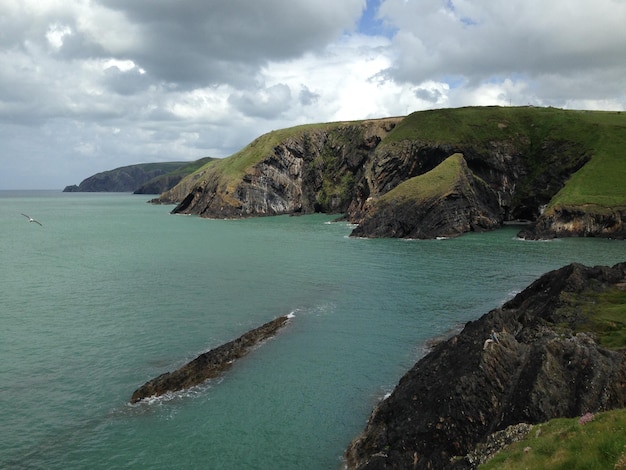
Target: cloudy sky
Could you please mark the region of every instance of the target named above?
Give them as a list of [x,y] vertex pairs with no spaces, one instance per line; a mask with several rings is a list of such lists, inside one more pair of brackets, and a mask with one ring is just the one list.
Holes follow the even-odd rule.
[[626,0],[62,0],[2,0],[0,7],[0,189],[60,189],[101,171],[141,162],[194,160],[203,156],[225,157],[267,131],[305,123],[404,115],[417,110],[472,105],[531,105],[581,109],[624,110],[626,106]]

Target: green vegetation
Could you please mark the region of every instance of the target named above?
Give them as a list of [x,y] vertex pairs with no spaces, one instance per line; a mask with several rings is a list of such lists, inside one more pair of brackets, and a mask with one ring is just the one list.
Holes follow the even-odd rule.
[[594,414],[591,420],[578,418],[566,419],[556,419],[534,427],[524,440],[510,445],[487,463],[478,467],[480,470],[503,469],[511,470],[536,469],[589,470],[626,469],[626,409]]
[[[552,170],[558,173],[561,162],[584,162],[585,158],[591,158],[579,171],[575,173],[547,207],[548,213],[558,207],[595,206],[595,212],[626,208],[626,113],[614,112],[580,111],[531,107],[467,107],[416,112],[401,120],[380,144],[380,150],[409,140],[433,146],[443,144],[460,147],[479,153],[493,150],[494,143],[515,149],[527,163],[530,172],[525,179],[517,182],[519,195],[528,194],[533,183]],[[230,192],[247,170],[264,158],[272,154],[274,148],[286,139],[296,138],[312,130],[332,130],[347,123],[338,122],[304,125],[273,131],[261,136],[244,148],[231,156],[203,166],[199,171],[211,168],[210,174],[218,176],[222,188]],[[334,155],[323,155],[320,161],[314,162],[324,179],[318,198],[322,206],[346,197],[354,184],[349,179],[345,179],[333,162]]]
[[206,157],[198,160],[193,161],[187,164],[182,165],[178,162],[178,167],[168,173],[167,176],[185,176],[193,172],[202,167],[208,163],[216,159],[210,157]]
[[[575,174],[549,204],[548,211],[558,207],[570,207],[593,204],[599,212],[604,208],[626,209],[626,112],[575,111],[550,108],[520,107],[469,107],[457,109],[445,109],[413,113],[402,121],[385,139],[384,146],[406,140],[419,141],[433,145],[444,144],[471,146],[478,151],[485,150],[491,142],[510,142],[528,158],[531,170],[530,180],[539,175],[547,169],[550,162],[542,148],[545,142],[570,143],[569,147],[589,155],[592,159]],[[560,151],[567,152],[567,146]],[[554,158],[564,158],[565,154]]]
[[[259,137],[238,152],[226,158],[216,161],[214,165],[215,171],[223,177],[222,182],[228,186],[235,184],[245,173],[245,171],[264,158],[270,155],[275,147],[288,138],[295,138],[308,130],[317,129],[325,129],[339,124],[337,123],[329,123],[327,124],[312,124],[272,131]],[[206,165],[200,169],[207,169]]]
[[599,292],[590,290],[576,296],[576,300],[568,302],[564,299],[567,305],[561,308],[564,313],[576,314],[581,320],[574,327],[575,331],[592,333],[600,344],[606,348],[618,350],[626,350],[626,289],[618,287],[612,287]]
[[463,156],[460,154],[454,154],[445,160],[432,170],[426,173],[412,178],[402,183],[381,197],[380,201],[384,203],[396,203],[411,200],[416,200],[416,201],[441,197],[454,188],[461,175],[463,167]]
[[622,127],[614,126],[607,126],[603,128],[602,134],[596,146],[593,158],[571,178],[567,185],[553,198],[549,208],[563,206],[568,207],[592,204],[602,207],[609,207],[626,209],[626,121]]

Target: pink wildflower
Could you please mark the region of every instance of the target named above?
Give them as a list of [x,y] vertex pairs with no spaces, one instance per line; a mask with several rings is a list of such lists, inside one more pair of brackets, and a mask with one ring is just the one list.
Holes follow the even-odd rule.
[[579,420],[579,424],[582,425],[583,425],[592,421],[593,421],[594,417],[594,414],[589,412],[587,413],[585,413]]

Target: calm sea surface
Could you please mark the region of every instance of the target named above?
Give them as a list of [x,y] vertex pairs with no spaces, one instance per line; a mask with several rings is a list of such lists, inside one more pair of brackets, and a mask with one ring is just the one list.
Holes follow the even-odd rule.
[[[145,468],[150,469],[340,469],[343,450],[364,426],[371,409],[424,352],[425,342],[497,307],[544,272],[575,261],[587,264],[612,264],[626,260],[625,242],[589,239],[530,242],[516,240],[517,227],[437,241],[368,240],[347,238],[351,229],[346,223],[330,223],[332,216],[278,217],[234,221],[170,215],[171,206],[148,205],[146,195],[0,191],[0,468],[57,469]],[[296,315],[276,337],[254,350],[220,378],[183,393],[135,405],[127,404],[133,391],[147,380],[178,367],[194,357],[276,317],[291,313]],[[21,212],[40,220],[44,227],[28,222]]]

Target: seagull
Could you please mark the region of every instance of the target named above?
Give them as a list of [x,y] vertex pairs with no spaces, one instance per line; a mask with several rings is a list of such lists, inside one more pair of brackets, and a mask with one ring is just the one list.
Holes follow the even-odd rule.
[[29,219],[29,222],[33,222],[41,226],[43,226],[40,222],[27,215],[23,213],[20,214]]

